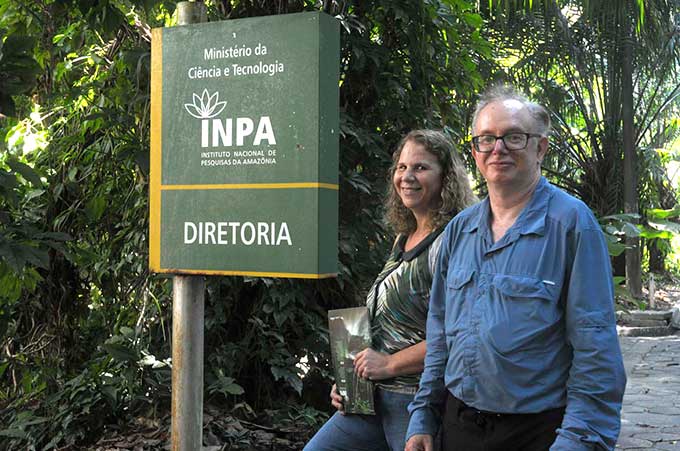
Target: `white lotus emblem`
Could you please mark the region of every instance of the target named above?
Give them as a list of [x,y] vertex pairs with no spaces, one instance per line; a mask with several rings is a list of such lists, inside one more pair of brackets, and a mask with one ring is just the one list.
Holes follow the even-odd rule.
[[185,108],[190,115],[198,119],[210,119],[220,114],[224,109],[226,105],[227,101],[219,101],[219,93],[217,92],[211,95],[208,92],[205,88],[200,97],[195,92],[193,95],[193,104],[189,103],[184,104]]

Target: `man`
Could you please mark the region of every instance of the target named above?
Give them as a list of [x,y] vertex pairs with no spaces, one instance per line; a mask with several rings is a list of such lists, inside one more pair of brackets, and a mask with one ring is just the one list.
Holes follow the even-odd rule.
[[547,151],[550,120],[546,110],[506,87],[496,87],[482,96],[473,119],[472,155],[488,185],[488,199],[463,211],[447,226],[432,287],[427,325],[427,351],[418,393],[409,408],[411,413],[406,451],[432,450],[433,437],[441,424],[444,450],[613,450],[620,427],[620,410],[625,384],[625,375],[615,325],[612,278],[608,252],[599,225],[586,205],[552,186],[541,175],[541,163]]

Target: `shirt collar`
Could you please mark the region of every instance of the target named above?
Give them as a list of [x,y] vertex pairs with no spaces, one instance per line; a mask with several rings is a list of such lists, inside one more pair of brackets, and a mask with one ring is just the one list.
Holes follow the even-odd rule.
[[541,177],[537,185],[530,201],[521,214],[516,223],[519,234],[524,235],[533,234],[544,235],[545,221],[550,200],[552,196],[549,185],[545,177]]
[[423,239],[413,248],[409,251],[405,251],[405,246],[408,236],[407,234],[400,234],[397,240],[395,251],[396,259],[402,260],[407,262],[412,260],[421,254],[424,250],[428,248],[431,244],[443,231],[445,227],[440,227],[429,234]]
[[489,204],[489,200],[488,196],[479,204],[479,208],[477,208],[475,214],[471,218],[467,225],[462,230],[469,233],[474,232],[482,227],[483,224],[488,224],[489,213],[490,211]]
[[[516,230],[520,235],[533,234],[543,235],[545,227],[545,220],[550,199],[552,195],[549,188],[549,184],[545,178],[541,176],[530,201],[525,207],[515,223],[511,228]],[[470,233],[488,227],[490,210],[488,195],[481,203],[475,214],[462,231]]]

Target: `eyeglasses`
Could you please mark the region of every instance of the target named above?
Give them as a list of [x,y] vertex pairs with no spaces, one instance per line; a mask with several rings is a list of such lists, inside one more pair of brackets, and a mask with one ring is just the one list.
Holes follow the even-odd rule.
[[506,150],[511,151],[521,150],[526,148],[529,138],[534,137],[541,137],[542,135],[538,134],[513,132],[502,136],[486,135],[480,135],[472,138],[472,142],[475,148],[478,152],[487,153],[492,152],[498,139],[502,140]]

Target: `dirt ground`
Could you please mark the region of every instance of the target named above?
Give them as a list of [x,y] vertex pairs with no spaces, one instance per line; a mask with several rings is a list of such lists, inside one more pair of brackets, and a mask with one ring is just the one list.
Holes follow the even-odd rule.
[[[258,451],[300,451],[313,432],[306,424],[287,421],[272,425],[264,424],[271,422],[263,418],[252,421],[236,418],[227,411],[222,411],[213,406],[209,406],[204,413],[203,451],[251,450]],[[139,417],[123,428],[111,429],[92,446],[85,449],[97,451],[151,451],[171,449],[170,438],[171,420],[168,415],[158,421]]]
[[[616,290],[616,298],[617,310],[621,309],[626,310],[667,310],[672,308],[680,303],[680,278],[672,275],[646,274],[643,280],[643,298],[638,300],[632,299],[623,286]],[[650,287],[653,294],[653,303],[650,295]]]

